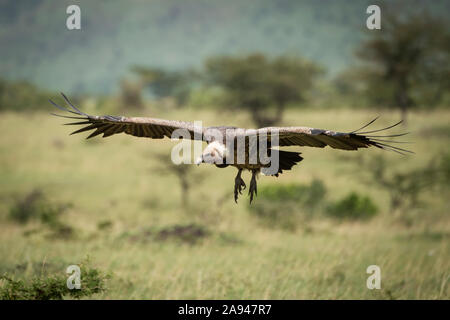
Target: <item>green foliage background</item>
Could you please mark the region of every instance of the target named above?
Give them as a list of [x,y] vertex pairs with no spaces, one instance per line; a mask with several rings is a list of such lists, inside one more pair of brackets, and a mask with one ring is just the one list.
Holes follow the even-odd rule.
[[[199,67],[206,58],[215,55],[260,52],[270,55],[296,53],[323,65],[333,74],[352,64],[354,50],[363,36],[367,6],[373,2],[368,0],[354,1],[275,0],[229,1],[211,0],[98,1],[82,0],[75,2],[81,7],[82,31],[70,31],[66,29],[66,8],[74,1],[32,0],[16,1],[0,1],[0,74],[9,79],[27,79],[41,86],[69,93],[110,93],[117,89],[119,79],[135,64],[172,69]],[[442,0],[429,1],[408,1],[408,7],[427,10],[440,15],[450,11],[450,2]],[[381,5],[387,1],[376,1]]]

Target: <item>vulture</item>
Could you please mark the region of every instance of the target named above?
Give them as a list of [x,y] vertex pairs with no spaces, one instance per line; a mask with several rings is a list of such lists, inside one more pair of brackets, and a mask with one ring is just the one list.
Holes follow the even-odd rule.
[[278,176],[285,171],[290,170],[303,159],[300,152],[290,152],[278,149],[287,146],[303,146],[323,148],[329,146],[334,149],[351,150],[372,147],[404,154],[414,152],[392,145],[392,143],[403,143],[387,139],[404,135],[408,133],[394,134],[388,134],[380,133],[399,125],[402,121],[381,129],[367,130],[367,127],[374,123],[378,117],[356,130],[349,132],[342,132],[304,127],[271,127],[256,129],[247,129],[228,126],[210,127],[196,126],[194,122],[189,122],[143,117],[130,117],[106,115],[102,116],[95,116],[84,113],[74,106],[65,95],[61,93],[69,108],[64,108],[49,100],[56,107],[67,114],[51,114],[57,116],[77,120],[64,125],[83,126],[70,134],[92,131],[87,139],[92,138],[101,134],[106,137],[121,133],[139,137],[144,137],[153,139],[174,138],[175,133],[184,133],[176,138],[181,138],[204,141],[208,144],[200,156],[195,160],[195,164],[207,163],[223,168],[230,166],[237,168],[234,187],[234,199],[236,203],[239,195],[247,187],[241,176],[243,170],[251,171],[252,175],[248,192],[251,204],[257,192],[257,177],[260,172],[265,175]]

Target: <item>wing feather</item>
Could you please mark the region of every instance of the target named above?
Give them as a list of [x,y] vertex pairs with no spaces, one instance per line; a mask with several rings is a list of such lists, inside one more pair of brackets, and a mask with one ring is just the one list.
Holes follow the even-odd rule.
[[[390,145],[397,141],[378,139],[403,136],[408,133],[381,135],[370,135],[374,133],[379,133],[395,127],[401,123],[401,121],[384,128],[362,132],[360,131],[374,123],[376,118],[357,130],[350,132],[342,132],[304,127],[273,127],[247,130],[239,128],[234,128],[234,136],[244,135],[246,136],[268,134],[267,139],[271,141],[272,133],[276,131],[279,135],[279,146],[306,146],[323,148],[329,146],[336,149],[351,150],[356,150],[360,148],[367,148],[371,146],[404,154],[413,152],[409,150]],[[81,129],[75,130],[72,134],[93,130],[87,139],[103,134],[104,138],[115,134],[124,133],[139,137],[145,137],[155,139],[170,138],[173,132],[178,129],[184,129],[192,139],[206,140],[205,133],[211,128],[196,128],[192,122],[187,122],[141,117],[91,116],[81,111],[72,104],[64,94],[64,99],[70,108],[68,109],[62,107],[50,100],[53,105],[62,111],[69,112],[74,115],[66,115],[52,114],[60,117],[81,120],[76,122],[67,123],[66,125],[81,125]]]
[[396,143],[396,141],[379,140],[378,137],[396,137],[405,135],[407,133],[372,136],[367,134],[377,132],[382,132],[395,127],[401,123],[401,121],[387,127],[375,130],[367,131],[363,133],[355,133],[375,123],[376,118],[357,130],[350,132],[338,132],[327,130],[304,127],[274,127],[262,128],[257,130],[257,135],[267,133],[270,142],[272,133],[278,132],[279,138],[278,146],[306,146],[324,148],[326,145],[336,149],[349,150],[356,150],[360,148],[367,148],[371,146],[400,153],[413,153],[412,151],[390,145],[390,143]]
[[61,93],[64,99],[68,105],[67,109],[58,105],[51,100],[49,100],[55,107],[64,112],[69,112],[74,115],[70,115],[51,114],[60,117],[81,120],[76,122],[66,123],[66,125],[78,125],[83,126],[70,134],[75,134],[87,131],[94,130],[87,138],[88,139],[103,133],[103,137],[108,137],[115,134],[124,133],[139,137],[145,137],[155,139],[160,139],[166,137],[170,138],[173,132],[178,129],[183,129],[191,139],[203,139],[203,129],[195,127],[192,122],[187,122],[152,118],[140,117],[121,117],[105,115],[106,116],[94,116],[86,114],[73,105],[67,97]]

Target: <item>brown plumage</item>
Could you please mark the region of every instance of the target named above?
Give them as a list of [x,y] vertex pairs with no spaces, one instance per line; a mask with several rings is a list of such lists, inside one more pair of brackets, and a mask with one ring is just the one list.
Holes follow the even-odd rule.
[[[236,201],[240,193],[246,186],[241,177],[242,170],[252,170],[252,177],[249,191],[251,203],[257,191],[256,182],[256,175],[262,170],[270,165],[261,163],[258,156],[255,164],[248,160],[257,148],[252,148],[250,141],[254,138],[258,141],[266,136],[269,156],[279,146],[304,146],[324,148],[326,145],[336,149],[349,150],[355,150],[372,146],[385,150],[393,151],[402,154],[413,152],[390,144],[400,142],[386,139],[407,134],[382,135],[378,133],[399,125],[401,121],[389,127],[376,130],[362,131],[378,119],[376,118],[357,130],[350,132],[342,132],[304,127],[273,127],[257,129],[247,129],[232,127],[197,127],[191,122],[177,121],[143,117],[94,116],[86,114],[74,106],[64,94],[61,94],[71,109],[64,108],[49,100],[53,105],[62,111],[71,113],[74,115],[66,115],[52,114],[61,117],[78,120],[65,125],[78,125],[83,127],[70,134],[92,131],[87,139],[100,135],[107,137],[117,134],[123,133],[139,137],[145,137],[154,139],[171,138],[175,130],[182,129],[190,139],[204,141],[208,143],[201,157],[195,163],[210,163],[222,168],[230,165],[235,167],[239,170],[235,180],[234,196]],[[303,159],[298,152],[290,152],[279,150],[279,166],[277,171],[269,174],[277,176],[285,170],[289,170]],[[241,164],[236,160],[236,156],[239,152],[236,141],[242,138],[245,142],[244,155],[245,160]],[[234,141],[233,159],[231,159],[230,152],[227,148],[229,139]],[[274,133],[278,134],[278,144],[274,142]]]

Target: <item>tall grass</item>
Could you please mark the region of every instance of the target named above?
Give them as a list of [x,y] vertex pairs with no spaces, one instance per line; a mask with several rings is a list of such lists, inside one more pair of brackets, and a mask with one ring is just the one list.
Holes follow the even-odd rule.
[[[204,178],[200,184],[193,183],[188,196],[190,205],[188,212],[183,208],[178,176],[158,173],[159,161],[154,156],[165,153],[169,162],[171,148],[176,142],[140,139],[124,135],[87,143],[82,136],[68,136],[69,129],[56,119],[45,113],[26,114],[2,112],[0,121],[0,274],[6,273],[15,279],[32,279],[44,264],[54,264],[60,270],[90,254],[100,269],[114,274],[108,285],[108,290],[94,294],[93,298],[162,299],[175,298],[256,299],[315,298],[336,299],[450,299],[448,284],[450,265],[450,223],[448,203],[449,190],[445,187],[426,189],[419,194],[422,205],[408,209],[409,224],[399,223],[399,217],[391,212],[389,194],[370,179],[361,179],[366,173],[362,164],[355,160],[361,152],[368,156],[375,156],[384,152],[377,149],[349,152],[330,149],[298,148],[306,160],[278,178],[260,176],[258,186],[260,190],[273,185],[310,184],[315,179],[320,179],[326,187],[327,202],[336,203],[353,191],[371,198],[378,209],[378,214],[368,221],[322,218],[300,221],[299,228],[291,232],[263,226],[250,213],[246,197],[242,196],[238,204],[234,203],[232,195],[235,172],[232,168],[220,169],[205,164],[195,168]],[[389,172],[423,167],[433,156],[448,148],[450,137],[442,134],[449,125],[450,112],[444,111],[411,114],[407,130],[412,132],[414,156],[403,157],[393,153],[383,153]],[[40,221],[31,219],[24,225],[11,220],[9,215],[17,197],[22,198],[35,188],[42,190],[50,204],[73,203],[58,220],[76,230],[78,236],[66,239],[47,237],[47,232],[23,233],[33,229],[48,228]],[[341,130],[353,130],[374,117],[374,112],[341,109],[316,111],[306,110],[287,110],[284,124]],[[239,117],[231,113],[218,115],[210,111],[185,109],[169,111],[153,107],[151,116],[162,118],[188,120],[202,119],[204,125],[232,125],[252,127],[246,115]],[[382,275],[381,290],[370,290],[366,288],[367,267],[373,264],[380,266]],[[395,122],[399,118],[397,113],[382,112],[379,127]],[[181,235],[188,234],[187,238],[201,234],[200,241],[187,242]],[[255,199],[255,205],[263,201],[262,193]],[[248,181],[251,175],[244,173],[243,178]],[[31,285],[31,280],[25,280],[24,285]]]

